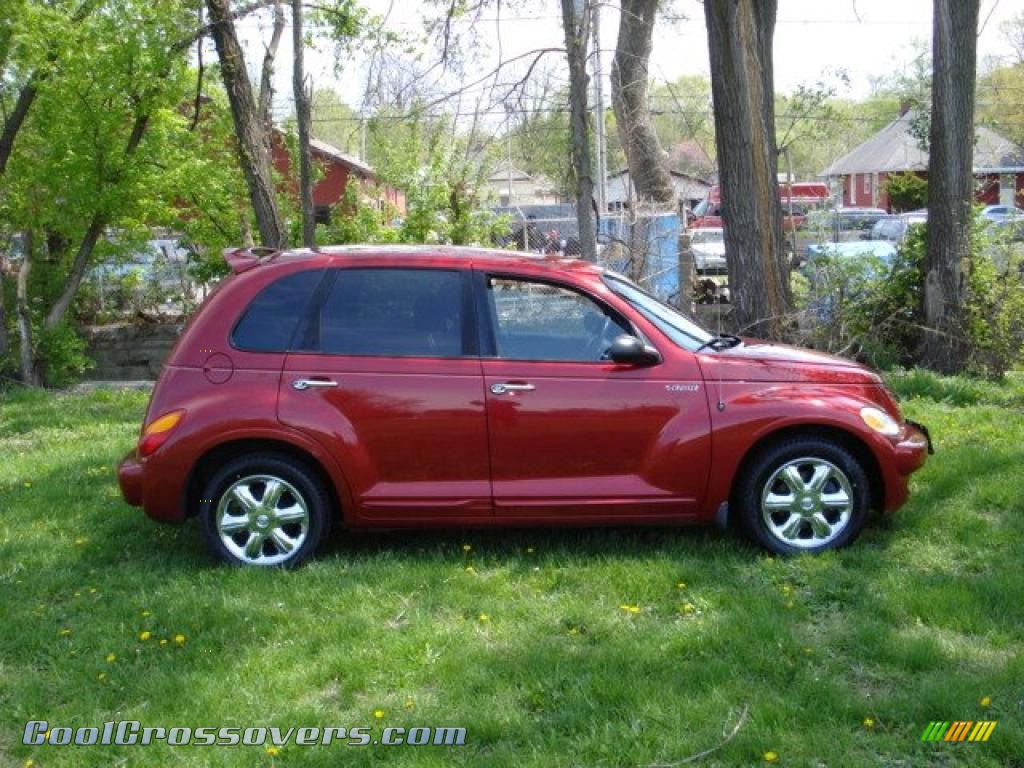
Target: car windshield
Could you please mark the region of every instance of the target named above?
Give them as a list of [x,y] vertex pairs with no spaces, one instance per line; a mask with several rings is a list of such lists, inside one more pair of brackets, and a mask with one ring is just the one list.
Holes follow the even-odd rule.
[[621,297],[679,346],[692,351],[712,340],[714,336],[673,307],[665,303],[622,276],[614,273],[605,273],[604,280],[611,290]]
[[694,229],[691,239],[691,243],[700,244],[719,243],[723,242],[723,231],[714,229]]

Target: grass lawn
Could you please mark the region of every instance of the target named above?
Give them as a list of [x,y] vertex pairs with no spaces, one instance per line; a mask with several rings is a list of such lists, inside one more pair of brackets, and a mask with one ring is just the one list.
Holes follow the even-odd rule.
[[[875,520],[852,549],[815,558],[778,559],[711,529],[335,534],[322,558],[295,572],[233,570],[216,565],[203,547],[197,525],[162,527],[121,502],[112,468],[136,438],[147,396],[133,392],[54,393],[18,391],[0,396],[0,764],[201,766],[324,765],[644,766],[672,763],[715,746],[741,721],[734,737],[699,763],[703,765],[1017,766],[1024,755],[1024,381],[992,385],[913,374],[896,380],[908,416],[930,425],[939,451],[915,478],[910,505],[889,520]],[[74,727],[134,718],[146,726],[373,726],[375,739],[386,726],[465,726],[465,747],[287,746],[274,756],[263,747],[73,747],[21,745],[22,731],[30,718]],[[922,732],[932,720],[998,720],[986,743],[921,743]]]

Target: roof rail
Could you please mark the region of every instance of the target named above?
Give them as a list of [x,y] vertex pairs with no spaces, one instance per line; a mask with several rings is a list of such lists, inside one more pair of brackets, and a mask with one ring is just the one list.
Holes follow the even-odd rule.
[[269,261],[280,255],[281,251],[270,247],[256,246],[247,248],[228,248],[223,251],[224,258],[234,274],[240,274]]

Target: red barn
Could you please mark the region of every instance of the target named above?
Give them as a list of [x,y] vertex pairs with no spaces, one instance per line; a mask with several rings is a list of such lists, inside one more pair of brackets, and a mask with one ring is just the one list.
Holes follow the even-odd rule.
[[[331,144],[311,138],[310,147],[314,162],[321,168],[321,178],[314,184],[313,199],[318,223],[328,223],[331,210],[343,199],[349,179],[356,178],[362,185],[363,194],[376,201],[381,208],[389,206],[401,215],[405,215],[406,203],[404,192],[379,182],[372,168],[361,161],[346,154]],[[274,167],[293,188],[297,189],[298,171],[291,168],[291,156],[285,143],[286,134],[282,129],[274,127],[272,142],[272,156]]]
[[[835,161],[821,175],[837,186],[841,184],[843,206],[879,207],[889,209],[889,202],[883,186],[889,174],[912,172],[927,180],[929,154],[921,149],[911,127],[914,113],[908,111],[866,141]],[[1024,150],[985,126],[977,126],[974,154],[974,174],[976,181],[976,198],[979,203],[1024,206]]]

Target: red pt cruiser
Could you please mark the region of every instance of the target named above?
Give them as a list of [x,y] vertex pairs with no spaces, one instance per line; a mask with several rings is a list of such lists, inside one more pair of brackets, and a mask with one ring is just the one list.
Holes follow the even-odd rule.
[[477,249],[378,247],[334,248],[259,256],[246,250],[227,253],[233,272],[198,310],[170,355],[152,396],[137,447],[119,466],[123,497],[154,519],[176,523],[197,515],[211,549],[228,563],[293,566],[313,553],[336,521],[352,529],[432,526],[670,524],[733,521],[761,545],[777,553],[817,552],[842,546],[856,538],[871,510],[895,511],[908,496],[908,476],[921,466],[931,445],[925,429],[905,420],[877,374],[850,361],[809,351],[710,333],[623,277],[588,263]]

